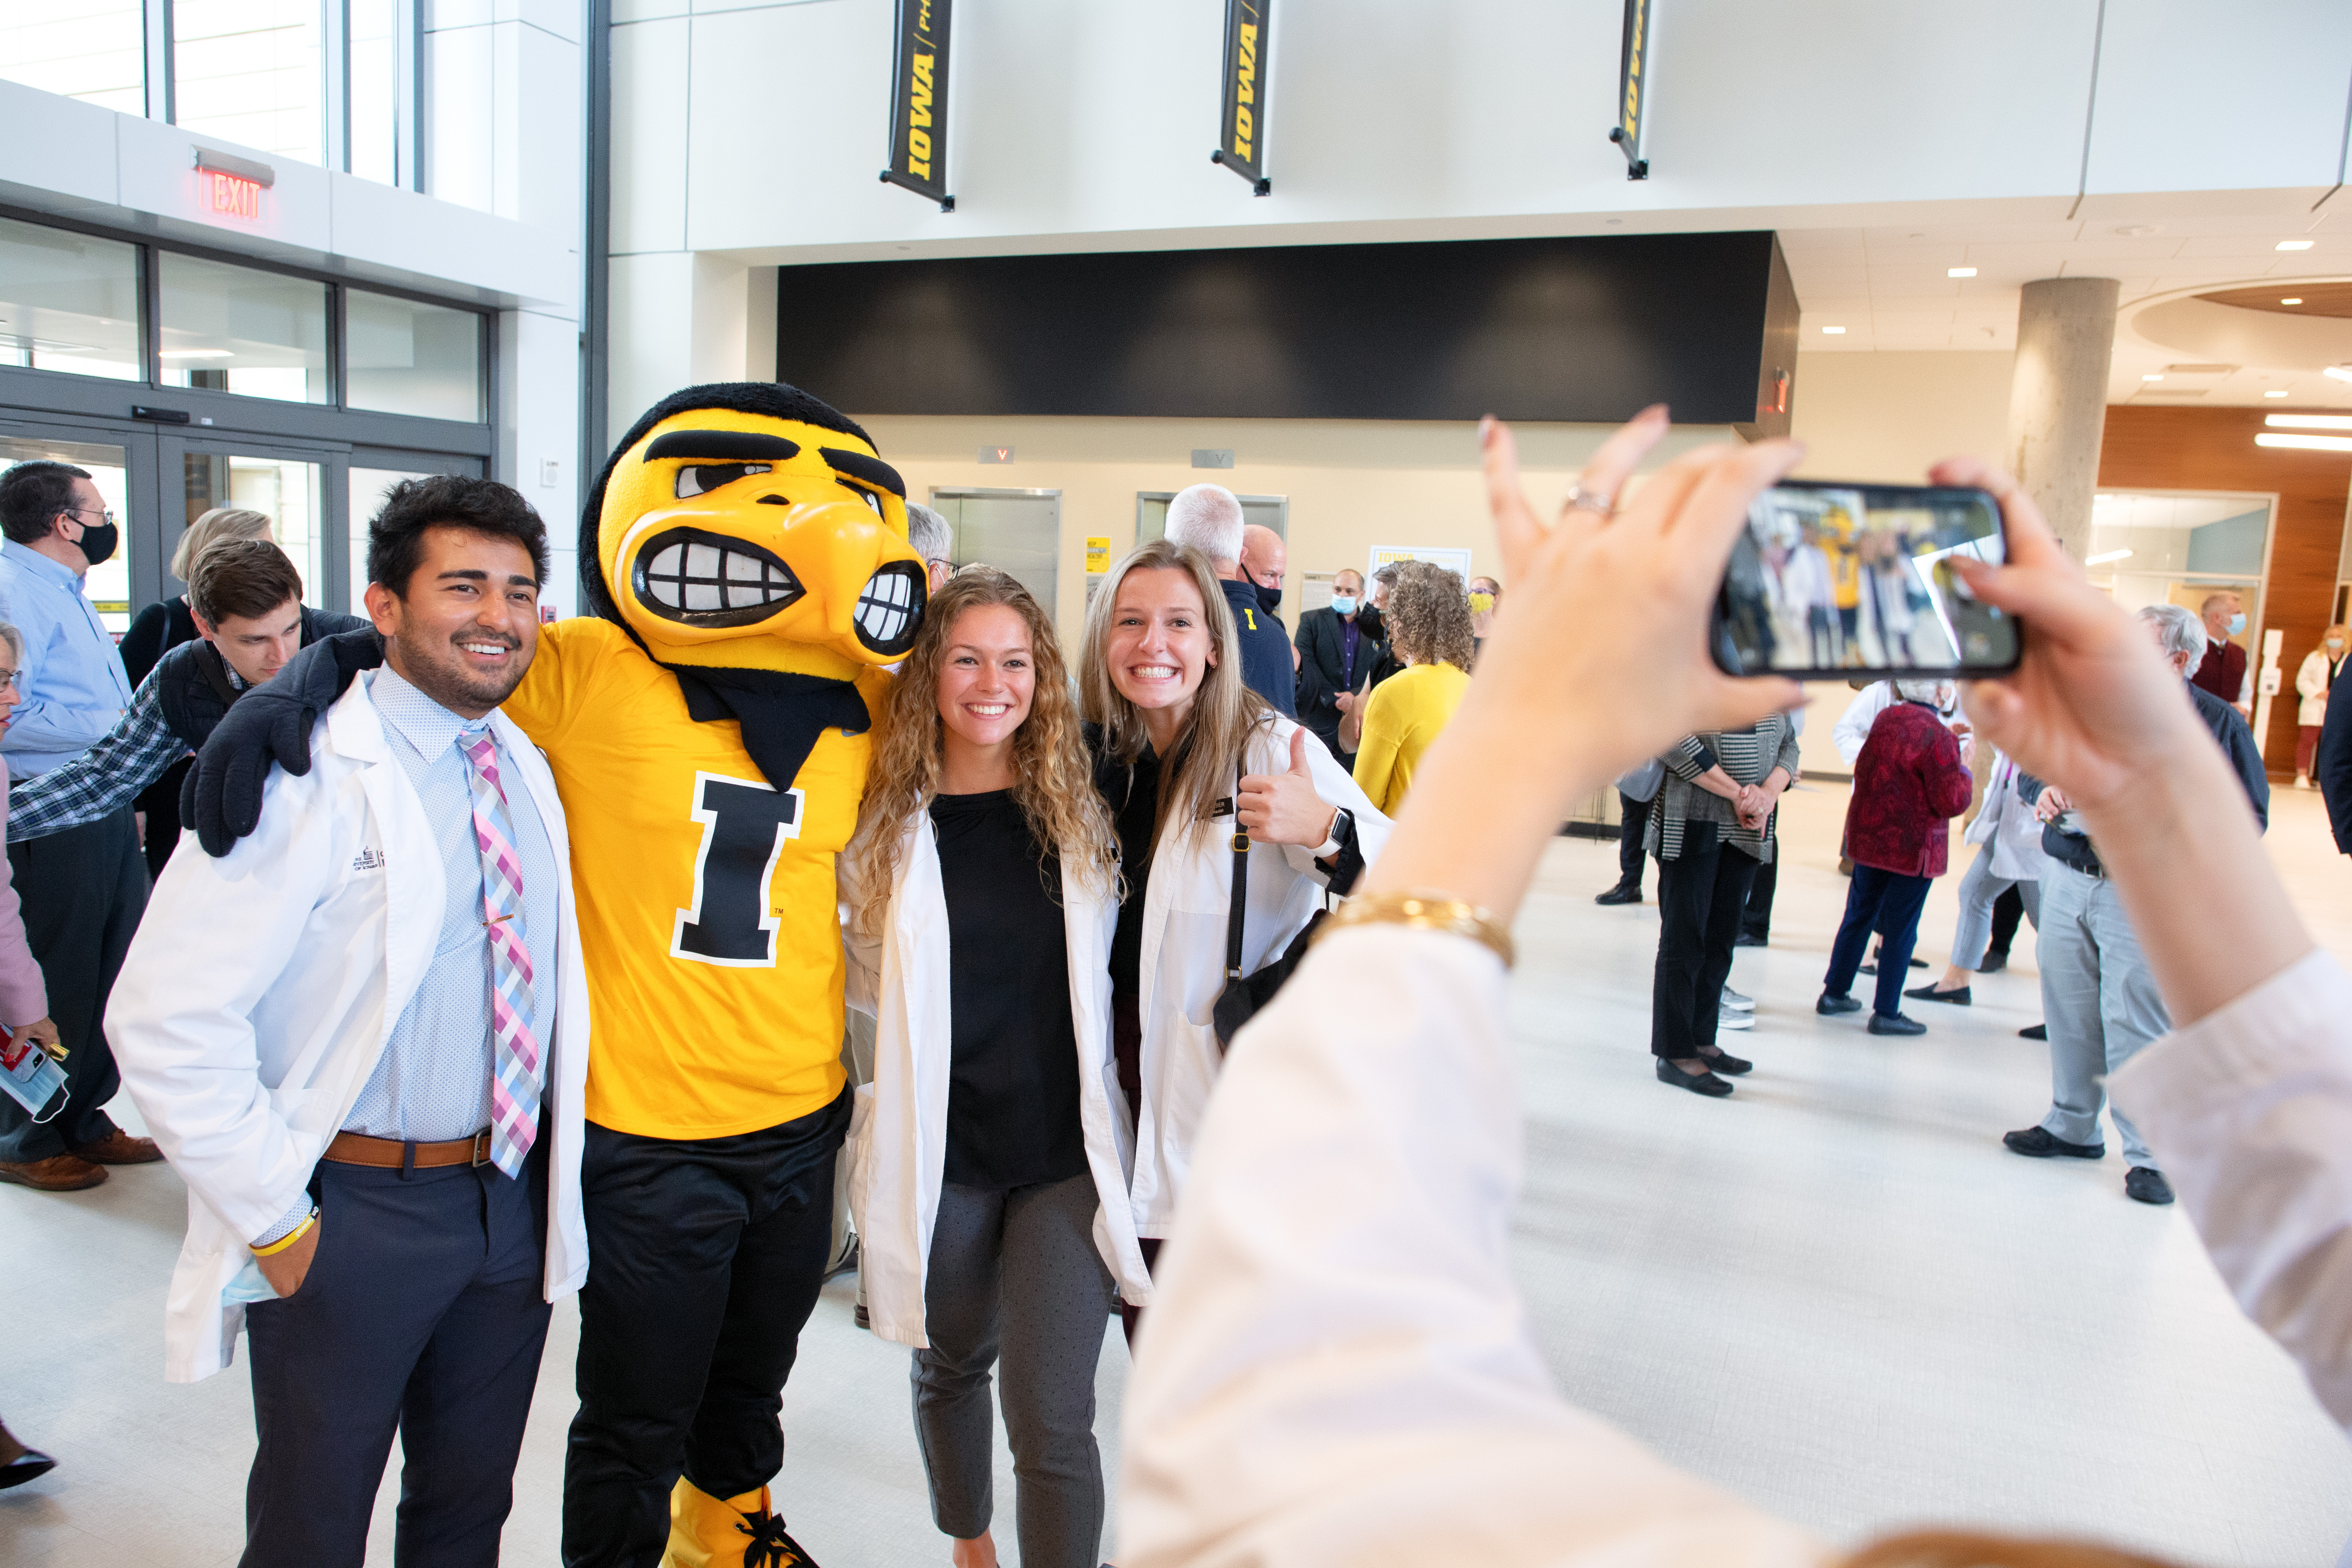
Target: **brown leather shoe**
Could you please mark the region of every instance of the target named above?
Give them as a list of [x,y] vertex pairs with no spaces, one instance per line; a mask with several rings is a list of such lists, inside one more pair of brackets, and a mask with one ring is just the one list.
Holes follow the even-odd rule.
[[0,1183],[11,1183],[43,1191],[58,1192],[81,1190],[104,1183],[109,1173],[100,1165],[69,1152],[30,1163],[0,1163]]
[[99,1165],[131,1165],[160,1162],[163,1157],[155,1141],[150,1138],[135,1137],[117,1128],[104,1139],[91,1143],[69,1146],[69,1152],[83,1160]]

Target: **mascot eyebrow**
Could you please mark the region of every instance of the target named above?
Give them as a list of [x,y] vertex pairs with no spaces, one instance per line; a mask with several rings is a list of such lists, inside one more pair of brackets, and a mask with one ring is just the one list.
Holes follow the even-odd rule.
[[903,500],[906,494],[904,480],[894,468],[879,459],[851,450],[820,447],[820,456],[837,472],[860,479]]
[[799,454],[800,445],[783,437],[751,432],[688,429],[670,431],[656,438],[646,451],[643,462],[681,458],[739,460],[788,460]]

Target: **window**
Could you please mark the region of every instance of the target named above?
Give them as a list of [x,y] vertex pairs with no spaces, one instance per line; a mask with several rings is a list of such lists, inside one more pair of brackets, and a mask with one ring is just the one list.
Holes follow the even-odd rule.
[[142,379],[137,248],[129,244],[0,218],[0,365],[56,371],[130,380]]
[[353,408],[477,423],[482,421],[483,318],[475,312],[413,301],[353,289],[346,290],[345,345],[346,358],[345,404]]
[[321,8],[319,0],[172,0],[174,120],[182,128],[263,152],[315,164],[322,161],[324,130]]
[[9,0],[0,6],[0,79],[131,114],[145,113],[143,7],[140,0]]
[[394,0],[348,0],[348,170],[354,174],[387,184],[400,184],[396,155],[400,73],[395,25],[398,8]]
[[160,384],[170,387],[205,388],[285,401],[322,404],[330,401],[327,368],[327,284],[163,252],[160,254],[162,334]]
[[296,565],[303,580],[303,603],[316,606],[325,605],[320,529],[323,466],[316,463],[238,454],[190,452],[184,458],[186,522],[192,524],[209,509],[230,507],[259,511],[271,519],[273,537]]

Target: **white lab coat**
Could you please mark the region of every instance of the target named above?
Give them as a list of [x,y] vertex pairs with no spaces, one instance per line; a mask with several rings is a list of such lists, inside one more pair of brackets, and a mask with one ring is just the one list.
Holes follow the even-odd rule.
[[2299,696],[2298,722],[2300,726],[2318,727],[2324,725],[2330,688],[2335,673],[2328,657],[2323,650],[2315,649],[2306,655],[2299,668],[2295,685]]
[[[1832,742],[1847,768],[1853,768],[1878,715],[1899,700],[1891,679],[1873,683],[1860,690],[1832,727]],[[1938,719],[1949,728],[1964,715],[1958,711],[1948,714],[1938,712]]]
[[2042,847],[2042,825],[2034,818],[2032,808],[2017,795],[2015,787],[2019,771],[2014,762],[1996,749],[1981,806],[1964,835],[1964,842],[1972,845],[1992,844],[1991,873],[2000,879],[2040,881],[2050,859]]
[[[870,938],[846,928],[848,1003],[877,1018],[874,1081],[857,1088],[848,1142],[849,1203],[860,1240],[860,1265],[872,1330],[884,1340],[926,1348],[925,1285],[943,1179],[951,1061],[950,931],[933,822],[924,810],[907,827],[883,933]],[[1129,1304],[1148,1303],[1152,1284],[1139,1249],[1127,1185],[1133,1148],[1111,1047],[1108,956],[1118,908],[1112,885],[1091,885],[1068,872],[1078,852],[1065,849],[1062,888],[1071,1005],[1078,1056],[1081,1123],[1089,1165],[1100,1201],[1094,1228],[1095,1244]],[[841,879],[853,908],[857,903],[858,869],[845,857]]]
[[[110,998],[106,1026],[126,1087],[189,1192],[189,1226],[166,1300],[166,1377],[195,1382],[229,1365],[245,1310],[225,1294],[249,1258],[248,1240],[267,1232],[300,1200],[317,1163],[374,1071],[394,1026],[420,984],[436,947],[445,898],[443,859],[409,776],[394,757],[364,681],[339,700],[312,733],[313,767],[306,776],[272,773],[258,829],[219,859],[194,851],[173,856],[155,888]],[[570,877],[565,818],[547,762],[516,726],[494,711],[491,721],[546,828],[563,877],[551,980],[559,988],[547,1090],[550,1194],[544,1289],[549,1300],[578,1289],[588,1264],[579,1184],[590,1018]]]
[[[1232,817],[1189,823],[1171,813],[1155,845],[1143,908],[1139,974],[1141,1104],[1130,1188],[1139,1236],[1165,1238],[1172,1230],[1194,1140],[1224,1058],[1213,1028],[1213,1007],[1223,987],[1232,879]],[[1281,954],[1321,905],[1328,879],[1309,847],[1252,841],[1242,958],[1244,973],[1253,973]],[[1368,868],[1385,845],[1391,826],[1326,748],[1312,742],[1305,748],[1318,795],[1324,802],[1352,813],[1360,853]],[[1239,771],[1245,775],[1287,772],[1296,722],[1277,716],[1251,734]]]
[[1160,1297],[1142,1322],[1123,1416],[1119,1563],[1129,1568],[1327,1568],[1425,1563],[1510,1568],[1789,1568],[1828,1561],[1827,1544],[1674,1468],[1602,1420],[1563,1401],[1532,1335],[1510,1268],[1510,1224],[1523,1140],[1500,962],[1469,940],[1382,925],[1344,929],[1318,946],[1290,987],[1241,1035],[1200,1139],[1181,1224],[1160,1260]]

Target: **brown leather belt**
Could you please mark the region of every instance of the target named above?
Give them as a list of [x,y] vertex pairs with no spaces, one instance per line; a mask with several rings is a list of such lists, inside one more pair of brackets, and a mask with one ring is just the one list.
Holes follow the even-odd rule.
[[387,1169],[413,1169],[466,1165],[478,1166],[491,1163],[491,1132],[486,1129],[468,1139],[425,1142],[408,1142],[344,1131],[336,1134],[321,1157],[331,1162]]

